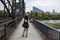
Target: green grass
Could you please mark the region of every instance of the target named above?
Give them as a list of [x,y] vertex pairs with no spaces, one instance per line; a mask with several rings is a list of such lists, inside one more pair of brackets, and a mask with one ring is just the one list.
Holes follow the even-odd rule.
[[60,29],[60,24],[58,24],[60,23],[56,24],[50,23],[52,24],[48,24],[48,25],[53,27],[57,29]]

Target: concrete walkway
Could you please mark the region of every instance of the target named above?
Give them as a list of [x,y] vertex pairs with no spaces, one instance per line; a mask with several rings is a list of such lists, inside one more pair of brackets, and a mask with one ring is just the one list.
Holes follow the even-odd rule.
[[19,25],[18,25],[16,29],[11,35],[8,39],[9,40],[43,40],[41,36],[37,31],[32,24],[33,23],[29,23],[28,35],[27,39],[26,37],[22,37],[23,30],[24,28],[22,26],[23,20],[22,20]]

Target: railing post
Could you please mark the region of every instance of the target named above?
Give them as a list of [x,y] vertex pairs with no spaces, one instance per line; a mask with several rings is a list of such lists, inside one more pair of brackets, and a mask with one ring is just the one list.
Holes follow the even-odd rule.
[[60,31],[59,33],[59,40],[60,40]]
[[4,39],[6,40],[6,29],[7,25],[5,23],[4,28]]
[[58,34],[58,40],[59,40],[59,32]]

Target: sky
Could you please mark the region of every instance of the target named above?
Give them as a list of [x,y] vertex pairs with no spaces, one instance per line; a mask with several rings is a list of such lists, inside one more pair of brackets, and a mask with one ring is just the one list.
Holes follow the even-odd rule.
[[[25,5],[26,9],[25,8],[26,12],[31,11],[33,8],[33,6],[38,8],[44,11],[48,11],[52,12],[52,11],[54,8],[56,12],[60,12],[60,0],[25,0],[25,3],[26,7]],[[3,10],[3,6],[1,2],[0,3],[0,10]]]
[[48,11],[52,12],[52,11],[54,8],[56,12],[60,12],[60,0],[25,0],[26,5],[25,3],[26,7],[26,12],[32,10],[33,9],[33,5],[34,6],[44,11]]

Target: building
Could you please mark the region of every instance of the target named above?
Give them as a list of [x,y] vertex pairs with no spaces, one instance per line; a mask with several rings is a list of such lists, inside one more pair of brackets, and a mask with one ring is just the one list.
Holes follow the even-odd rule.
[[53,15],[57,15],[58,14],[55,10],[54,8],[52,12]]
[[36,7],[33,7],[33,8],[32,12],[35,13],[35,12],[42,13],[43,11]]

